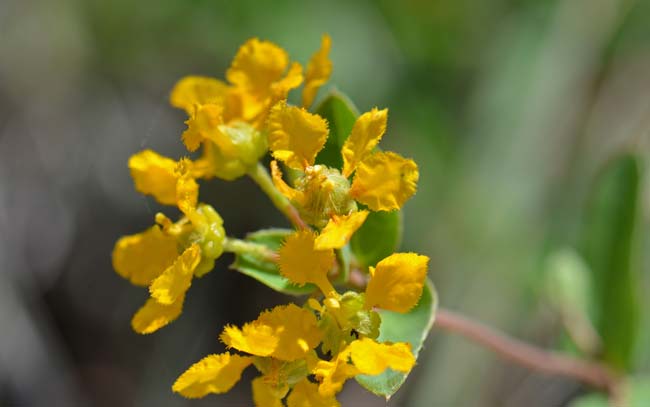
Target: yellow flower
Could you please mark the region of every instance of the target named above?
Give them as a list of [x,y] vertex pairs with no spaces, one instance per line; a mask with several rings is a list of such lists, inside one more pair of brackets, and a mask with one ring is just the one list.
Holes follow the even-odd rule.
[[313,371],[320,384],[318,389],[321,396],[332,396],[340,391],[346,380],[360,374],[373,375],[381,374],[388,368],[405,373],[409,372],[415,363],[415,359],[411,351],[410,345],[406,343],[398,343],[392,344],[380,343],[368,338],[363,338],[352,342],[331,361],[319,361]]
[[370,267],[370,279],[367,286],[365,295],[366,307],[376,307],[402,313],[407,312],[416,305],[421,296],[427,273],[428,257],[411,253],[396,253],[378,262],[376,268]]
[[328,55],[331,47],[331,39],[326,33],[322,37],[320,50],[315,53],[311,58],[307,66],[305,78],[305,83],[302,94],[302,103],[303,107],[308,108],[312,104],[318,90],[330,77],[332,70],[332,63],[330,60]]
[[306,222],[318,228],[326,228],[331,235],[318,241],[318,247],[339,248],[346,244],[350,237],[361,225],[361,217],[347,216],[358,210],[355,200],[374,211],[389,211],[399,209],[415,193],[419,176],[417,165],[411,160],[391,152],[374,152],[386,129],[387,109],[379,110],[375,108],[363,114],[356,120],[351,133],[342,147],[343,171],[314,164],[316,156],[325,144],[327,135],[327,123],[323,118],[295,107],[288,107],[284,101],[273,107],[269,119],[269,145],[274,157],[294,169],[302,170],[302,175],[297,178],[293,188],[285,183],[277,164],[272,164],[272,174],[275,187],[294,204]]
[[196,175],[205,178],[215,176],[227,180],[233,180],[249,172],[267,150],[267,139],[264,128],[270,108],[277,102],[286,98],[290,90],[299,86],[303,82],[302,67],[297,63],[289,63],[288,53],[273,43],[255,38],[249,40],[240,47],[226,75],[229,84],[216,79],[199,76],[191,76],[181,79],[172,90],[169,100],[173,106],[184,109],[188,114],[187,129],[183,134],[182,139],[189,151],[194,151],[202,145],[205,147],[202,156],[197,162]]
[[320,343],[321,334],[317,326],[317,320],[313,313],[293,304],[285,306],[278,306],[269,311],[262,313],[258,319],[250,323],[244,325],[242,329],[232,326],[227,326],[220,337],[227,346],[257,356],[270,356],[285,361],[293,361],[304,357],[306,353],[314,348]]
[[[166,325],[178,317],[182,310],[183,300],[194,276],[199,277],[213,269],[215,260],[222,254],[225,235],[222,219],[214,209],[207,205],[198,205],[198,185],[191,172],[193,167],[192,161],[182,159],[173,167],[174,201],[184,215],[178,222],[174,223],[162,214],[156,214],[157,225],[137,234],[120,238],[117,242],[113,251],[113,264],[116,272],[136,285],[149,286],[151,297],[132,319],[132,326],[135,331],[142,334],[151,333]],[[141,174],[141,179],[147,179],[146,171]],[[155,180],[155,176],[148,179]]]
[[301,285],[312,283],[318,286],[325,295],[329,295],[335,291],[328,279],[327,275],[329,270],[334,264],[335,259],[333,250],[329,249],[323,250],[315,250],[314,245],[316,237],[315,233],[309,230],[300,230],[287,237],[283,245],[279,251],[279,266],[281,274],[296,284]]
[[227,353],[209,355],[193,365],[177,379],[173,385],[172,390],[188,398],[199,398],[211,393],[218,394],[224,393],[228,391],[240,380],[243,370],[250,365],[254,360],[250,357],[244,357]]

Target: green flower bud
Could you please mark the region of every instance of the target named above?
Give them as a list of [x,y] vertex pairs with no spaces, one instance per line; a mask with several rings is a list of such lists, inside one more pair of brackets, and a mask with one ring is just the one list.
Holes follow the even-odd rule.
[[267,141],[267,137],[248,123],[240,122],[235,122],[227,125],[220,125],[219,130],[224,137],[224,142],[218,143],[206,143],[206,154],[209,159],[216,177],[230,181],[235,179],[244,175],[257,164],[260,158],[266,153],[268,146]]
[[332,215],[346,215],[353,211],[357,210],[356,202],[349,195],[350,183],[337,169],[331,168],[321,165],[315,165],[307,168],[302,176],[295,180],[295,188],[304,193],[305,201],[302,205],[296,205],[301,216],[306,222],[319,228],[324,227],[327,223]]

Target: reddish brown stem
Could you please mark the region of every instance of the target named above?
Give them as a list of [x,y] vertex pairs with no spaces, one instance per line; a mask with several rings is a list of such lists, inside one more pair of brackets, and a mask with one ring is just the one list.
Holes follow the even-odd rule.
[[491,350],[501,357],[526,367],[546,374],[563,376],[574,379],[594,388],[606,391],[611,395],[615,393],[619,379],[608,367],[598,363],[578,359],[555,352],[541,349],[511,337],[477,321],[472,320],[455,312],[443,309],[438,309],[434,327],[459,334],[470,340]]

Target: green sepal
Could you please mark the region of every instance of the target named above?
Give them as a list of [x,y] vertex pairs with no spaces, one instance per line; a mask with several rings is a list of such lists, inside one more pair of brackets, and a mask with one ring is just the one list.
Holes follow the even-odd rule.
[[[390,311],[380,310],[379,313],[381,317],[380,334],[376,341],[380,342],[407,342],[411,344],[413,354],[417,358],[419,352],[433,325],[438,304],[437,295],[432,282],[427,279],[422,295],[417,305],[409,313],[402,314]],[[356,381],[362,386],[376,395],[390,398],[406,380],[407,374],[389,369],[383,373],[375,376],[361,375],[355,377]]]
[[[314,285],[308,284],[301,286],[294,284],[280,274],[276,263],[252,254],[236,254],[234,262],[230,267],[248,276],[253,278],[272,289],[276,291],[291,295],[302,295],[309,294],[317,289]],[[294,231],[287,229],[266,229],[248,234],[245,240],[264,245],[273,251],[279,250],[285,238]]]

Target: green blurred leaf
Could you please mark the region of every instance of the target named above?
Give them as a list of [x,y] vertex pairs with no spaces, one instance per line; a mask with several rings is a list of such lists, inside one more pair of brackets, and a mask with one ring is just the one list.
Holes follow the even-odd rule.
[[336,90],[332,90],[317,107],[315,111],[327,120],[330,132],[325,146],[319,153],[316,159],[316,163],[325,165],[331,167],[341,169],[343,164],[341,153],[341,149],[345,141],[348,137],[359,114],[357,109],[347,96]]
[[400,211],[394,211],[390,212],[382,211],[380,212],[371,212],[362,226],[351,238],[350,245],[352,251],[358,261],[364,266],[373,266],[379,261],[395,252],[400,245],[402,233],[402,216]]
[[[303,295],[311,293],[315,290],[315,286],[308,284],[300,287],[292,283],[280,274],[276,263],[263,259],[251,254],[237,254],[234,262],[230,267],[248,276],[253,278],[274,290],[291,295]],[[264,245],[274,251],[279,249],[283,241],[293,231],[286,229],[265,229],[247,235],[246,240]]]
[[[627,407],[645,407],[650,406],[650,377],[631,377],[624,386],[622,396],[623,405]],[[598,393],[591,393],[578,398],[571,403],[569,407],[608,407],[611,405],[605,395]]]
[[[409,312],[405,314],[382,310],[378,312],[381,316],[380,334],[376,341],[380,342],[407,342],[411,344],[413,352],[416,358],[434,322],[438,303],[435,289],[432,283],[428,278],[418,305]],[[362,386],[373,393],[388,398],[394,394],[406,380],[406,374],[389,369],[385,372],[377,376],[360,375],[356,377],[357,382]]]
[[633,361],[633,351],[639,328],[640,306],[637,289],[640,285],[634,262],[635,250],[635,231],[639,222],[641,169],[639,159],[630,155],[625,155],[609,163],[597,180],[588,208],[584,228],[584,257],[592,270],[596,296],[595,325],[602,338],[604,348],[603,359],[615,367],[622,369],[629,369]]
[[591,270],[579,254],[571,248],[567,247],[553,252],[548,256],[545,262],[545,295],[550,305],[554,307],[561,317],[564,326],[574,344],[584,353],[591,356],[596,354],[601,348],[601,341],[594,327],[591,316],[593,312],[592,301],[594,294]]

